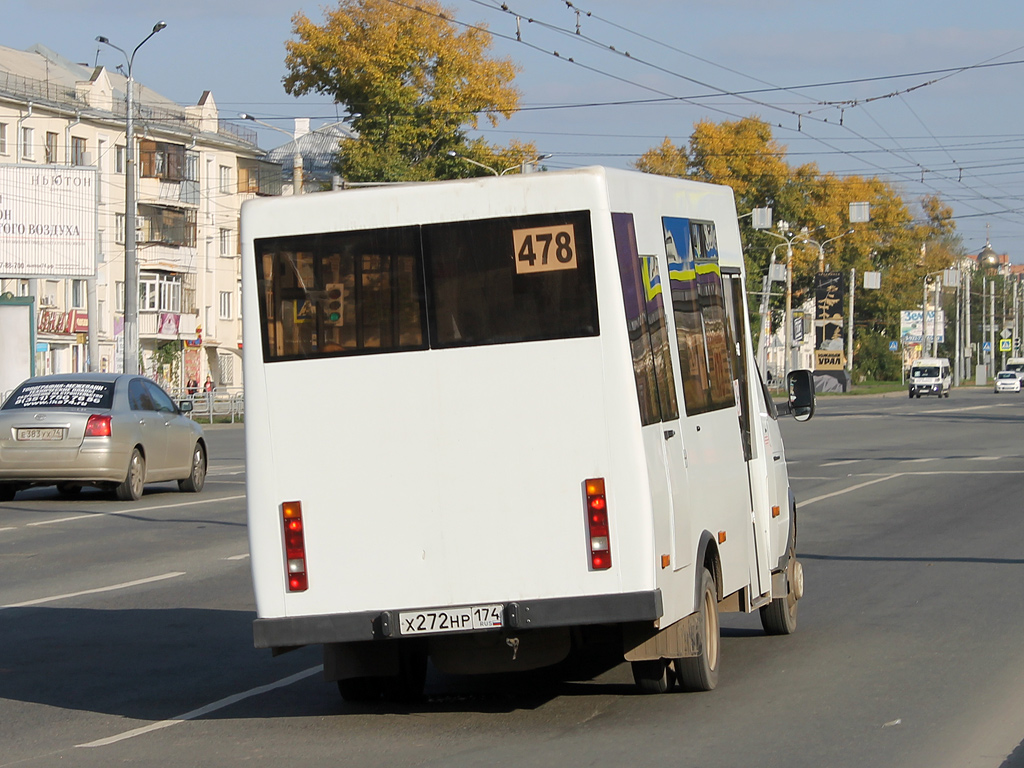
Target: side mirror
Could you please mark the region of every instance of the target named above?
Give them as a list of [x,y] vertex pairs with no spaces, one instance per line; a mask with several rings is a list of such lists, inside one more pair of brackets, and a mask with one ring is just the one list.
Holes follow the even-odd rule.
[[183,413],[190,413],[193,409],[193,404],[190,399],[180,400],[178,404],[179,411]]
[[790,371],[787,378],[788,398],[789,411],[796,421],[807,421],[813,416],[815,408],[815,397],[813,375],[810,370],[802,369]]

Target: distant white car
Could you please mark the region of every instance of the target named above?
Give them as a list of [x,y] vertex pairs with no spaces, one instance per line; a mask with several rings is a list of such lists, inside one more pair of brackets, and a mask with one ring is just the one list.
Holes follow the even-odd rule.
[[1021,392],[1021,380],[1016,371],[1000,371],[996,377],[994,391],[997,394],[1001,392]]

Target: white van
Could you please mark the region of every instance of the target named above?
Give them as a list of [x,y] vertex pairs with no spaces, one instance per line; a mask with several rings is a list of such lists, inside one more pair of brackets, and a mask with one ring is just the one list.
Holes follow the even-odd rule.
[[[718,611],[758,611],[768,634],[793,633],[804,579],[796,554],[796,518],[776,412],[755,365],[748,319],[743,257],[731,189],[632,172],[592,169],[370,188],[248,201],[242,211],[248,529],[256,606],[255,645],[281,652],[308,644],[323,645],[325,674],[348,700],[414,696],[422,691],[427,660],[443,672],[462,674],[526,670],[553,664],[598,640],[618,643],[642,691],[714,688],[720,664]],[[786,408],[800,421],[811,417],[815,405],[810,371],[793,371]]]
[[949,397],[952,381],[949,360],[945,358],[921,358],[912,364],[908,382],[910,398],[919,398],[923,395],[934,395],[938,397]]

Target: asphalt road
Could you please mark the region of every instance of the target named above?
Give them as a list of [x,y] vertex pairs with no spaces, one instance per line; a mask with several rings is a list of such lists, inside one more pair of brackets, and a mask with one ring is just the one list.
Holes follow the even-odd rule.
[[141,501],[123,504],[88,490],[76,499],[61,499],[53,489],[36,489],[0,506],[0,766],[218,765],[387,766],[597,766],[626,764],[688,766],[982,766],[1024,768],[1024,599],[1019,585],[1024,571],[1024,395],[993,395],[990,390],[962,389],[947,400],[824,396],[812,422],[783,422],[793,484],[800,503],[798,551],[808,584],[796,635],[766,638],[756,616],[723,614],[723,664],[718,690],[703,694],[637,695],[626,664],[610,664],[568,681],[546,674],[506,679],[462,679],[430,674],[427,700],[411,708],[347,706],[319,675],[320,654],[309,648],[275,658],[251,647],[252,602],[244,514],[244,436],[241,427],[210,428],[211,468],[202,494],[179,494],[173,484],[150,487]]

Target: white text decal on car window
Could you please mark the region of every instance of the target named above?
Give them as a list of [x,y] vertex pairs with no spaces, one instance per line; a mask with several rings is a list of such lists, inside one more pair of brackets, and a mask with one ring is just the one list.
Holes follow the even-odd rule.
[[12,402],[15,407],[51,407],[56,406],[79,407],[109,407],[111,389],[111,385],[106,383],[61,382],[25,385]]

